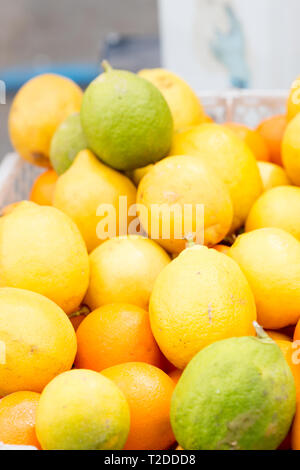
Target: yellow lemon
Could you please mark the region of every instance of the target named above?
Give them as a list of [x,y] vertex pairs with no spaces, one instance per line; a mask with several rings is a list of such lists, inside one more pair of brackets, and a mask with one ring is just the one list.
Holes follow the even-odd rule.
[[78,229],[72,220],[60,211],[50,206],[40,206],[31,202],[22,202],[9,214],[1,219],[0,230],[0,250],[2,254],[0,258],[0,287],[13,287],[25,289],[39,293],[51,299],[67,313],[71,313],[78,308],[87,290],[89,278],[89,263],[88,254],[83,240]]
[[239,236],[227,254],[238,263],[246,276],[253,291],[256,303],[259,323],[267,329],[277,329],[296,324],[300,316],[300,291],[299,287],[300,271],[300,243],[295,237],[281,229],[275,228],[262,228]]
[[199,99],[195,93],[186,82],[175,74],[167,70],[160,68],[154,69],[147,69],[139,71],[139,75],[154,84],[161,92],[165,98],[170,108],[173,117],[174,125],[174,130],[177,131],[193,125],[196,125],[206,121],[207,118]]
[[196,353],[212,343],[226,338],[251,335],[255,334],[252,322],[257,319],[254,299],[248,283],[238,265],[227,256],[207,247],[197,245],[185,250],[162,271],[156,280],[150,300],[149,311],[152,330],[160,348],[169,361],[178,368],[183,369]]
[[282,155],[283,165],[286,171],[288,176],[294,185],[300,186],[300,113],[288,124],[283,138],[282,147]]
[[28,391],[41,392],[46,385],[57,375],[71,368],[75,358],[77,345],[75,332],[67,316],[55,303],[37,293],[20,289],[10,288],[0,288],[0,397],[18,391]]
[[44,450],[121,450],[126,441],[130,425],[129,407],[123,393],[111,380],[94,371],[77,369],[62,374],[49,383],[42,393],[37,410],[36,427],[37,437]]
[[81,89],[72,81],[65,77],[53,74],[44,74],[36,77],[27,82],[19,91],[13,101],[9,117],[9,130],[12,143],[18,153],[26,160],[32,163],[42,166],[50,166],[49,158],[50,146],[52,138],[57,128],[70,114],[80,111],[83,94]]
[[[53,205],[68,215],[77,225],[86,243],[89,252],[102,243],[104,239],[113,236],[119,235],[119,224],[120,214],[125,217],[125,232],[128,228],[127,221],[127,212],[129,207],[136,202],[136,189],[132,182],[126,176],[107,166],[102,163],[88,150],[83,150],[77,156],[71,167],[62,175],[58,178],[54,192]],[[104,229],[102,234],[97,230],[100,225],[102,220],[106,217],[108,208],[112,212],[113,218],[113,228],[115,233],[109,234]],[[121,214],[122,208],[122,203],[121,198],[123,198],[125,203],[125,212]],[[103,229],[107,228],[105,222]]]
[[292,234],[300,241],[300,220],[299,216],[300,212],[300,188],[292,186],[278,186],[264,193],[254,204],[250,212],[246,222],[246,230],[247,232],[261,228],[270,227],[280,228]]
[[129,303],[147,309],[150,295],[152,290],[155,279],[162,269],[170,262],[170,258],[162,248],[153,241],[139,236],[125,236],[114,238],[105,242],[93,251],[90,256],[90,265],[91,271],[90,282],[85,301],[89,307],[93,310],[105,304],[118,303]]
[[231,230],[234,231],[241,227],[244,223],[251,207],[262,191],[262,183],[256,160],[253,154],[247,145],[228,128],[215,124],[202,124],[204,125],[194,127],[175,135],[173,140],[172,155],[195,155],[209,163],[218,174],[228,187],[232,199],[234,210],[234,217]]
[[185,237],[198,236],[198,241],[203,242],[207,245],[211,246],[215,245],[225,237],[230,229],[232,223],[233,211],[232,204],[228,189],[219,177],[207,163],[199,158],[184,156],[173,156],[165,159],[155,165],[143,178],[138,188],[137,201],[139,205],[139,217],[144,230],[154,239],[168,251],[172,253],[177,253],[183,250],[186,245]]
[[291,183],[284,169],[280,166],[276,164],[268,162],[258,162],[258,166],[263,183],[264,190],[266,191],[274,187],[288,185]]

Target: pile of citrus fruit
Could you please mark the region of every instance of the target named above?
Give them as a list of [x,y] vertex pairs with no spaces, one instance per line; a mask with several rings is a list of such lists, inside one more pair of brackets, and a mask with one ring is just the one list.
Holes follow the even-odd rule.
[[285,115],[270,117],[253,130],[241,123],[216,123],[207,115],[193,90],[180,78],[164,69],[143,70],[137,74],[114,69],[104,62],[104,71],[84,92],[68,78],[49,74],[35,77],[19,90],[12,105],[8,123],[12,144],[23,160],[46,168],[33,185],[28,201],[18,201],[2,209],[0,228],[0,445],[25,446],[46,450],[227,450],[255,450],[300,449],[300,113],[299,86],[292,87]]

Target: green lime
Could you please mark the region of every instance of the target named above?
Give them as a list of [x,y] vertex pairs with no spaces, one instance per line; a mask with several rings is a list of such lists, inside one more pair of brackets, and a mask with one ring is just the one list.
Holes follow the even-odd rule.
[[112,69],[104,63],[105,72],[92,82],[85,92],[81,112],[81,118],[82,126],[90,148],[102,161],[114,168],[120,170],[129,170],[142,167],[155,162],[165,157],[170,149],[173,135],[173,122],[171,113],[168,105],[160,91],[148,81],[131,72]]
[[296,404],[295,385],[291,371],[281,351],[274,341],[269,338],[257,324],[259,337],[244,337],[228,339],[214,343],[198,353],[187,366],[174,392],[171,407],[171,421],[174,433],[180,446],[187,450],[274,450],[279,446],[288,433],[295,411]]
[[64,173],[68,169],[79,152],[87,148],[87,142],[82,130],[80,118],[80,113],[75,113],[66,118],[66,119],[57,129],[51,141],[50,156],[50,160],[53,167],[57,174],[60,175]]

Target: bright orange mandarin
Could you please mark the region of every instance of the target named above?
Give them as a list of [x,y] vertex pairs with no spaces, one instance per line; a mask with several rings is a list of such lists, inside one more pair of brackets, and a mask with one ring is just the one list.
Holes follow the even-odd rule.
[[35,181],[32,187],[30,196],[30,200],[40,205],[52,205],[52,201],[56,183],[58,178],[58,176],[54,170],[48,170],[41,174]]
[[225,123],[225,126],[228,127],[249,146],[258,161],[270,161],[270,153],[267,144],[261,135],[255,130],[251,129],[246,126],[242,124],[228,122],[230,123]]
[[139,361],[159,366],[161,366],[163,360],[162,355],[156,343],[151,330],[148,312],[136,306],[129,304],[110,304],[98,308],[87,316],[80,325],[77,331],[77,336],[78,348],[75,363],[77,368],[90,369],[99,372],[106,368],[126,362]]
[[292,443],[292,450],[300,450],[300,404],[298,401],[297,405],[297,409],[296,413],[292,427],[292,433],[291,437]]
[[14,445],[23,445],[34,446],[40,449],[40,446],[37,439],[35,431],[35,426],[36,412],[40,396],[40,394],[33,392],[15,392],[3,398],[0,403],[0,441],[5,444]]
[[275,163],[282,166],[282,162],[281,147],[284,133],[286,129],[287,125],[287,120],[285,115],[277,115],[272,117],[261,122],[257,128],[257,130],[264,139],[268,146],[270,154],[270,158],[271,162]]
[[127,363],[112,367],[103,371],[102,374],[112,380],[123,392],[129,405],[131,418],[131,425],[130,430],[124,450],[164,450],[169,448],[175,441],[170,422],[170,404],[172,395],[175,385],[168,375],[161,370],[148,364],[134,362],[136,363]]
[[[286,360],[290,367],[294,377],[296,387],[296,391],[297,401],[298,403],[300,400],[300,359],[299,354],[296,349],[293,348],[293,343],[290,341],[275,340],[282,352]],[[299,351],[299,345],[298,348]]]

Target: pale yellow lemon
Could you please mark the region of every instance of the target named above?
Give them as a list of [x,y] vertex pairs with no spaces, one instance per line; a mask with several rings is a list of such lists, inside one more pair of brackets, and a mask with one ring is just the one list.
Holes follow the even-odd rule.
[[300,291],[299,287],[300,273],[300,242],[293,236],[280,228],[262,228],[239,236],[227,254],[238,263],[247,278],[253,292],[256,302],[259,324],[268,329],[277,329],[296,324],[300,316]]
[[87,250],[79,230],[69,217],[55,208],[48,206],[41,206],[31,202],[21,202],[12,212],[1,219],[0,230],[0,250],[2,254],[0,258],[0,287],[13,287],[25,289],[39,293],[51,299],[67,313],[71,313],[79,307],[88,287],[89,277],[89,262]]
[[292,186],[278,186],[267,191],[255,202],[250,212],[246,222],[246,232],[261,228],[270,227],[280,228],[292,234],[300,241],[300,188]]
[[165,159],[153,166],[140,183],[138,188],[137,201],[139,205],[139,216],[142,226],[147,233],[168,251],[172,253],[178,253],[186,247],[186,238],[190,236],[200,242],[210,246],[215,245],[223,239],[229,231],[232,223],[233,211],[232,203],[228,189],[216,172],[204,161],[193,156],[173,156]]
[[175,135],[171,152],[172,155],[195,155],[208,162],[226,184],[228,188],[233,202],[234,212],[234,217],[231,229],[233,232],[243,225],[251,207],[263,190],[261,178],[255,157],[247,145],[228,128],[215,124],[203,124],[189,129]]
[[160,348],[169,361],[178,368],[183,369],[197,352],[214,342],[227,338],[254,334],[253,322],[256,318],[256,310],[253,295],[246,279],[238,265],[227,256],[214,250],[202,246],[196,245],[185,250],[162,271],[155,282],[149,305],[150,319],[153,333]]
[[284,169],[280,166],[274,163],[268,162],[258,162],[258,166],[263,183],[264,190],[266,191],[274,187],[279,186],[289,185],[291,183]]
[[165,98],[170,108],[174,123],[174,130],[175,132],[190,126],[199,124],[205,122],[207,119],[206,115],[198,97],[188,84],[181,78],[168,70],[160,68],[154,69],[145,69],[140,71],[139,75],[154,84],[161,92]]
[[[70,168],[62,175],[57,180],[53,201],[53,205],[68,215],[77,225],[85,241],[89,252],[98,246],[106,239],[118,235],[123,228],[126,234],[131,217],[127,219],[128,210],[136,201],[136,189],[133,183],[124,175],[100,162],[90,150],[83,150],[78,154]],[[113,224],[107,228],[105,221],[108,215]],[[120,214],[124,223],[124,228],[119,226]]]
[[294,185],[300,186],[300,113],[293,119],[292,119],[288,125],[284,134],[282,145],[282,155],[283,165],[285,169],[288,176]]
[[85,300],[86,304],[93,310],[105,304],[118,303],[129,303],[147,309],[150,295],[152,290],[155,279],[162,269],[170,262],[170,258],[164,250],[152,240],[138,236],[125,236],[114,238],[105,242],[93,251],[90,255],[90,266],[91,270],[89,286]]

